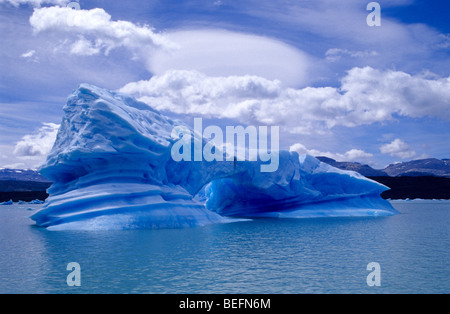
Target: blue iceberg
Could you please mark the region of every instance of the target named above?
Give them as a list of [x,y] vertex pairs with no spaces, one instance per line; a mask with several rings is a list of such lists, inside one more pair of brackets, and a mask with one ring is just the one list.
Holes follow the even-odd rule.
[[4,202],[0,203],[0,205],[13,205],[14,204],[12,198],[11,200]]
[[69,97],[64,109],[65,114],[55,144],[40,172],[54,183],[48,191],[50,195],[42,209],[31,217],[39,226],[55,230],[80,229],[85,230],[155,228],[177,228],[201,226],[213,223],[231,222],[238,218],[279,217],[383,216],[397,213],[389,203],[381,198],[380,194],[389,188],[355,173],[334,168],[311,156],[285,151],[279,153],[279,169],[274,172],[260,172],[260,161],[174,161],[171,157],[171,149],[176,141],[171,134],[174,128],[181,125],[187,128],[182,122],[170,119],[148,106],[124,94],[112,92],[87,84],[83,84]]

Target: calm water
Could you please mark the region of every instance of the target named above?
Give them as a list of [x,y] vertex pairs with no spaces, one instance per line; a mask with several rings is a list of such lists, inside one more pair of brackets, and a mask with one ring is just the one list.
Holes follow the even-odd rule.
[[[450,245],[449,240],[450,202],[394,202],[401,215],[384,218],[343,218],[288,220],[267,219],[179,230],[149,230],[98,232],[51,232],[34,226],[28,217],[40,207],[25,205],[0,206],[0,293],[281,293],[450,293]],[[70,272],[65,269],[71,261],[81,265],[81,287],[67,287],[66,279]],[[372,261],[381,265],[381,287],[369,287],[365,281],[370,272],[366,268]]]

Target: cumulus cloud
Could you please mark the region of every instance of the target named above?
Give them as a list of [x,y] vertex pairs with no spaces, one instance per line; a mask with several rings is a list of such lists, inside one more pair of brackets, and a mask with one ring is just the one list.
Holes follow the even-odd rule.
[[220,118],[233,118],[245,123],[259,123],[282,126],[291,132],[305,134],[327,130],[337,126],[353,127],[394,120],[396,115],[407,117],[437,117],[450,120],[450,78],[441,78],[431,79],[419,75],[415,76],[399,71],[383,71],[366,67],[364,68],[352,68],[342,80],[340,88],[330,87],[307,87],[302,89],[286,88],[280,81],[267,79],[256,76],[221,76],[213,77],[194,71],[170,71],[147,80],[126,84],[120,91],[134,96],[158,110],[166,110],[181,114],[189,114]]
[[43,123],[43,126],[34,134],[25,135],[16,145],[13,153],[17,156],[22,157],[27,157],[46,156],[51,150],[55,141],[59,127],[59,125],[52,123]]
[[250,119],[252,115],[258,114],[252,110],[260,106],[260,102],[279,99],[283,89],[280,81],[272,81],[256,76],[209,77],[199,72],[174,70],[166,72],[163,76],[155,76],[148,81],[130,82],[119,91],[137,96],[143,101],[159,110],[169,110],[177,113],[200,114],[211,117],[234,118],[246,116]]
[[58,6],[35,9],[29,21],[35,33],[50,32],[48,33],[60,34],[65,37],[62,46],[66,46],[69,53],[75,55],[96,55],[102,53],[108,55],[111,50],[121,47],[129,49],[135,56],[147,52],[152,49],[176,49],[178,46],[166,38],[166,36],[157,33],[147,25],[141,26],[132,23],[128,21],[113,21],[110,15],[102,9],[98,8],[87,10],[76,10],[66,7],[59,7]]
[[402,140],[400,139],[396,139],[391,142],[391,143],[383,145],[380,148],[380,152],[384,154],[389,154],[390,156],[397,157],[404,159],[414,158],[418,154],[413,150],[412,150],[410,146]]
[[366,160],[373,157],[373,154],[364,151],[359,149],[352,149],[342,154],[340,153],[323,152],[315,149],[307,149],[304,145],[300,143],[296,143],[290,147],[290,151],[296,152],[300,154],[308,154],[314,156],[322,156],[326,157],[331,158],[337,161],[355,161]]

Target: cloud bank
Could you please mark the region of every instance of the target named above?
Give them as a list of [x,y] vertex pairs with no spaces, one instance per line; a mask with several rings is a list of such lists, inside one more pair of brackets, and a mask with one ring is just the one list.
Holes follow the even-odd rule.
[[127,84],[120,91],[134,96],[158,110],[165,110],[181,114],[190,114],[208,117],[236,119],[243,123],[258,123],[282,126],[291,133],[308,134],[328,130],[336,126],[353,127],[394,120],[398,116],[415,118],[422,117],[438,117],[446,120],[450,119],[450,78],[431,78],[420,75],[411,75],[401,71],[379,70],[369,67],[351,69],[341,81],[340,87],[307,87],[302,89],[286,88],[280,81],[267,79],[256,76],[227,76],[213,77],[194,71],[169,71],[162,75],[152,77],[151,79]]

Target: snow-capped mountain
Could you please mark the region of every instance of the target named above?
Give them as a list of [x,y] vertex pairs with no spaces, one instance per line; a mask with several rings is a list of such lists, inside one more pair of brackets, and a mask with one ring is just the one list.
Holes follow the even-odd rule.
[[51,182],[36,171],[27,169],[28,170],[16,169],[0,169],[0,181],[24,181],[45,182]]
[[367,177],[371,177],[388,176],[388,174],[382,170],[378,170],[373,168],[368,165],[362,164],[355,162],[339,162],[333,159],[326,157],[317,157],[320,161],[324,162],[332,166],[340,169],[345,170],[355,171]]
[[427,176],[450,177],[450,159],[439,160],[434,158],[410,161],[392,164],[383,169],[375,169],[369,166],[355,162],[339,162],[333,159],[326,157],[318,157],[319,160],[342,170],[350,170],[358,172],[363,175],[369,177],[382,177],[386,176],[397,177],[414,177]]
[[412,161],[393,164],[388,166],[384,170],[388,175],[393,176],[431,176],[450,177],[450,159],[445,159],[441,160],[433,158],[417,160]]

